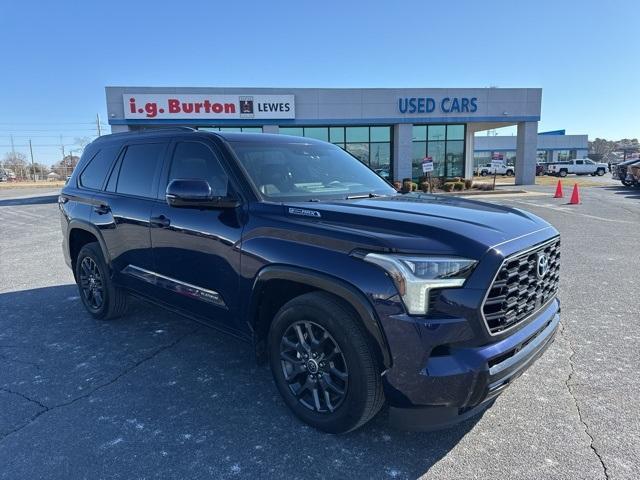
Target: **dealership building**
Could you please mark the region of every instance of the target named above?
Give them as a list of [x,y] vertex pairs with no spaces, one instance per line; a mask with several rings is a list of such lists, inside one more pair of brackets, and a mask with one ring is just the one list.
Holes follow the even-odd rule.
[[[588,142],[588,135],[566,135],[565,130],[552,131],[539,133],[537,141],[537,162],[548,163],[587,157],[589,151]],[[474,142],[474,160],[476,165],[483,165],[489,163],[493,159],[499,159],[508,164],[517,164],[517,136],[495,136],[491,135],[483,136],[476,135]]]
[[517,133],[509,147],[515,152],[516,184],[532,184],[535,180],[535,166],[538,153],[538,122],[540,118],[542,90],[537,88],[417,89],[374,88],[358,89],[288,88],[210,88],[106,87],[108,121],[113,132],[172,126],[190,126],[200,129],[258,132],[306,136],[331,142],[343,148],[380,173],[395,180],[411,177],[417,180],[422,174],[422,161],[429,157],[433,161],[434,175],[446,177],[469,177],[473,175],[475,143],[485,141],[475,136],[478,132],[516,125]]

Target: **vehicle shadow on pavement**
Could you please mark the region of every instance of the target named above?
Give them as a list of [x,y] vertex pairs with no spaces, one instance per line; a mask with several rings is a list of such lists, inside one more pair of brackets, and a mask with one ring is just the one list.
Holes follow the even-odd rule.
[[108,322],[95,321],[83,310],[74,284],[0,294],[0,416],[0,478],[114,477],[211,478],[243,477],[272,478],[417,478],[455,447],[477,421],[477,417],[448,430],[429,433],[404,432],[389,428],[384,410],[369,424],[350,434],[335,436],[321,433],[297,421],[281,400],[267,367],[256,365],[249,344],[145,303],[132,300],[127,317]]
[[0,200],[0,207],[7,206],[14,206],[37,205],[46,204],[57,203],[58,199],[58,195],[45,195],[47,196],[42,196],[23,198],[12,199],[8,199]]
[[625,187],[621,185],[619,186],[610,186],[598,187],[612,192],[618,195],[623,195],[629,198],[636,199],[640,199],[640,189],[632,187]]

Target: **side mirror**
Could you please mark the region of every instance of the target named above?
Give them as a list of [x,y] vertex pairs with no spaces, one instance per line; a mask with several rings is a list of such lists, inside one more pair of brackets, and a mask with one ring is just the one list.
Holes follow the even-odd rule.
[[224,195],[217,195],[212,190],[208,182],[204,180],[196,179],[175,179],[167,186],[165,198],[169,206],[181,208],[220,209],[236,208],[240,204],[238,200]]

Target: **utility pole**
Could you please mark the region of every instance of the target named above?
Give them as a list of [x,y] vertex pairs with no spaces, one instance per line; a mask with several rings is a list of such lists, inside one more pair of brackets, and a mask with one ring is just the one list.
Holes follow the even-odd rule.
[[64,160],[65,155],[65,151],[63,141],[63,137],[64,136],[60,135],[60,143],[62,154],[62,159]]
[[96,115],[96,116],[97,135],[100,136],[101,136],[101,132],[100,119],[98,112]]
[[12,151],[13,158],[15,159],[15,151],[14,140],[13,135],[10,135],[10,140]]
[[34,160],[32,146],[32,142],[30,138],[29,141],[29,145],[32,168],[33,176],[34,181],[36,181],[36,173],[34,165]]

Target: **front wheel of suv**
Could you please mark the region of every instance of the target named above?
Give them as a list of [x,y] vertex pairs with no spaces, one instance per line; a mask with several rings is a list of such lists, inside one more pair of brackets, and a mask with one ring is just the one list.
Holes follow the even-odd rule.
[[83,246],[78,255],[75,266],[75,276],[81,300],[86,309],[95,319],[108,320],[116,318],[124,314],[127,306],[127,296],[125,292],[114,285],[110,277],[108,268],[104,260],[100,246],[96,241]]
[[286,404],[301,420],[318,429],[330,433],[344,433],[357,429],[371,419],[380,409],[384,401],[380,371],[370,344],[357,316],[337,298],[324,292],[312,292],[295,298],[286,303],[275,316],[269,332],[269,358],[274,380]]

